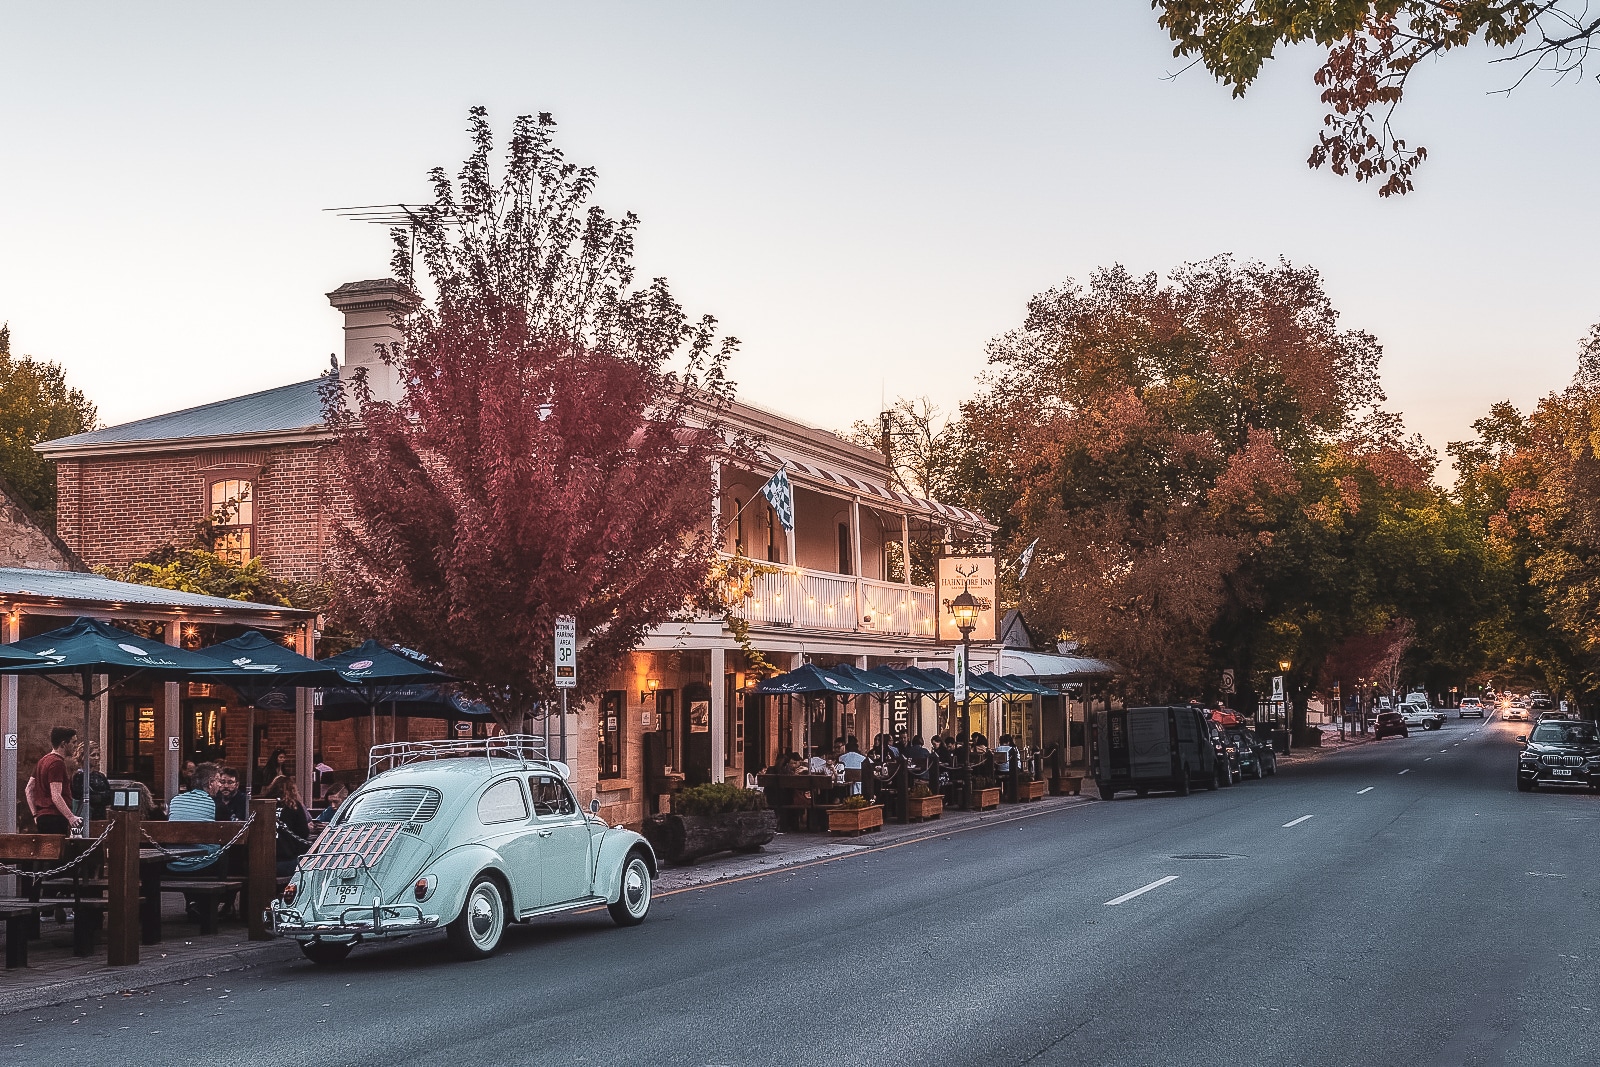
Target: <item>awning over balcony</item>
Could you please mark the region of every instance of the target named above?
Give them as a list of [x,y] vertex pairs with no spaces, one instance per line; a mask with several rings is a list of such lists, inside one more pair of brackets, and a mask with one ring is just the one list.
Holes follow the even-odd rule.
[[1116,664],[1098,658],[1023,651],[1014,649],[1002,649],[997,673],[1004,675],[1016,675],[1034,679],[1043,679],[1055,681],[1069,681],[1110,678],[1117,672]]
[[964,508],[918,497],[898,491],[879,483],[852,475],[847,475],[792,458],[786,459],[761,450],[756,455],[761,463],[769,464],[772,472],[785,463],[792,476],[828,487],[841,489],[919,512],[949,522],[987,528],[991,525],[982,515]]

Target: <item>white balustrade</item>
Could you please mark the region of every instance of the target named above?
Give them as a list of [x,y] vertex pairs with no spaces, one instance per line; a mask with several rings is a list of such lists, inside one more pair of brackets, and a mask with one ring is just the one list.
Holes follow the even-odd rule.
[[752,584],[752,594],[734,610],[752,624],[791,627],[805,630],[847,632],[872,632],[897,635],[931,636],[935,635],[934,590],[805,569],[788,569],[756,576]]

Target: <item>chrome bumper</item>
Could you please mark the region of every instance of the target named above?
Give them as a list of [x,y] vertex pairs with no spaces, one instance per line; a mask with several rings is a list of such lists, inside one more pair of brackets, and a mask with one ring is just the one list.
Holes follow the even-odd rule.
[[398,938],[436,929],[442,924],[439,916],[424,914],[416,905],[392,904],[347,907],[341,910],[337,920],[308,920],[299,912],[275,900],[266,915],[273,936],[303,941],[329,941],[358,943],[363,941]]

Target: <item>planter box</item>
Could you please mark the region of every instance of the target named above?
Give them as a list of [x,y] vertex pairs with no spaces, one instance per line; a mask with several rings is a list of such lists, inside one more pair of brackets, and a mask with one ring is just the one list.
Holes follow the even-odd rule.
[[1050,794],[1056,796],[1070,795],[1075,796],[1081,795],[1081,789],[1083,777],[1075,775],[1065,776],[1050,778]]
[[914,821],[920,821],[938,818],[944,810],[944,798],[936,794],[931,796],[919,798],[907,798],[907,818]]
[[1001,791],[997,785],[997,787],[975,790],[971,793],[974,810],[987,810],[996,808],[1000,805]]
[[1045,794],[1045,783],[1040,780],[1019,781],[1017,790],[1018,794],[1017,802],[1025,802],[1041,800]]
[[833,807],[826,808],[828,823],[829,833],[858,834],[880,829],[883,825],[883,805],[869,805],[864,807],[855,808]]
[[691,864],[703,856],[722,851],[754,852],[773,840],[777,830],[776,813],[770,810],[738,812],[709,816],[690,816],[671,814],[651,816],[644,821],[643,834],[662,859],[674,864]]

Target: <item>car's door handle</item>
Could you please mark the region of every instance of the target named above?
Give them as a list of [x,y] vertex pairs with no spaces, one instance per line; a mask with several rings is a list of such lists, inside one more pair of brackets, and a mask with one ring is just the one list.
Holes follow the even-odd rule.
[[536,828],[536,834],[542,838],[548,838],[552,836],[554,830],[547,828]]

